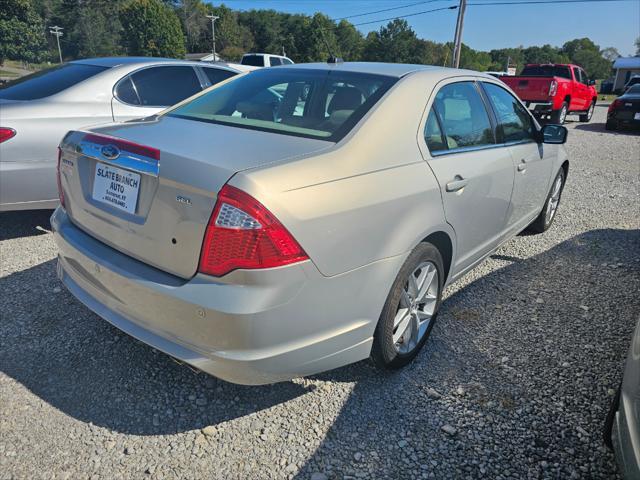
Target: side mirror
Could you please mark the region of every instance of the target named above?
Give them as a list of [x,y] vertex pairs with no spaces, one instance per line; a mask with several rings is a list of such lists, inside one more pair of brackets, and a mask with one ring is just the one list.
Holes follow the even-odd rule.
[[540,131],[540,139],[542,143],[553,144],[562,144],[566,143],[568,134],[567,128],[561,125],[549,124],[544,125]]
[[596,85],[596,81],[594,80],[589,80],[588,83],[589,86],[594,86]]

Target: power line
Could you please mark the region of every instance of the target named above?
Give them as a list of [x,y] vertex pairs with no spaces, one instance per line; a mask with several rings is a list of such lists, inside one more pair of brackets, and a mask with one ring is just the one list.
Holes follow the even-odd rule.
[[[482,6],[505,5],[518,5],[541,4],[579,3],[600,3],[623,2],[638,2],[639,0],[524,0],[520,1],[510,0],[497,1],[491,0],[484,3],[477,3],[478,0],[476,2],[467,4],[467,6]],[[453,5],[451,6],[438,8],[402,15],[353,24],[353,26],[360,26],[389,21],[421,15],[446,10],[454,10],[458,9],[458,5]],[[367,14],[358,14],[362,16]]]
[[457,4],[452,6],[444,7],[408,14],[381,19],[359,23],[353,24],[353,26],[360,26],[369,24],[395,20],[395,19],[399,19],[436,12],[446,10],[454,10],[458,8]]
[[640,1],[640,0],[527,0],[519,1],[507,0],[505,1],[489,1],[485,3],[469,3],[468,6],[479,6],[502,5],[518,5],[541,4],[580,3],[598,3],[621,2],[627,2],[631,1],[636,2]]
[[424,0],[422,1],[405,5],[387,8],[379,10],[363,13],[355,14],[333,19],[333,21],[344,20],[351,18],[355,18],[358,17],[371,15],[379,13],[407,8],[419,5],[440,2],[449,0]]

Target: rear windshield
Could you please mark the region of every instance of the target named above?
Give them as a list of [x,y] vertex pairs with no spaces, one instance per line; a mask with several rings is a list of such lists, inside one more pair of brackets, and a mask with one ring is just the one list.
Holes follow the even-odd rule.
[[241,64],[246,65],[252,66],[256,66],[260,67],[264,66],[264,58],[263,56],[255,55],[244,55],[241,60]]
[[169,116],[291,135],[338,141],[349,131],[397,80],[393,77],[357,73],[287,68],[277,68],[252,72],[220,86],[171,111]]
[[47,69],[19,78],[8,83],[0,89],[0,99],[19,100],[31,100],[43,98],[56,94],[109,68],[109,67],[73,63],[69,63]]
[[640,94],[640,84],[636,84],[627,89],[629,90],[625,93],[632,94]]
[[568,79],[572,78],[568,67],[564,66],[540,65],[542,66],[526,66],[523,70],[521,74],[523,76],[536,76],[549,77],[554,76]]

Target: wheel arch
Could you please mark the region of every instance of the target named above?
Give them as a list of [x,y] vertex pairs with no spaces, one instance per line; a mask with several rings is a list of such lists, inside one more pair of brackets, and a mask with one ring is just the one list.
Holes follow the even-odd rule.
[[426,242],[433,244],[438,250],[442,256],[444,269],[444,279],[443,284],[445,284],[450,274],[452,262],[453,260],[454,244],[449,234],[443,231],[437,231],[430,234],[423,239],[421,243]]
[[565,179],[565,184],[568,177],[569,169],[569,160],[567,159],[565,159],[561,165],[561,167],[564,171]]

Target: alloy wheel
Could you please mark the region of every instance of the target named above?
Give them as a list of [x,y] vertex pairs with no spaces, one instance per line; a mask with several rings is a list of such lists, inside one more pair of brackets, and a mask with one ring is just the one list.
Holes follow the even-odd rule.
[[548,202],[547,206],[546,217],[546,223],[549,224],[553,219],[556,213],[560,200],[561,193],[562,189],[562,176],[563,175],[559,174],[554,182],[552,189],[551,195]]
[[408,354],[418,345],[428,329],[436,308],[439,295],[439,283],[438,270],[432,262],[423,262],[410,274],[403,288],[398,308],[393,323],[393,341],[396,351],[400,354]]

